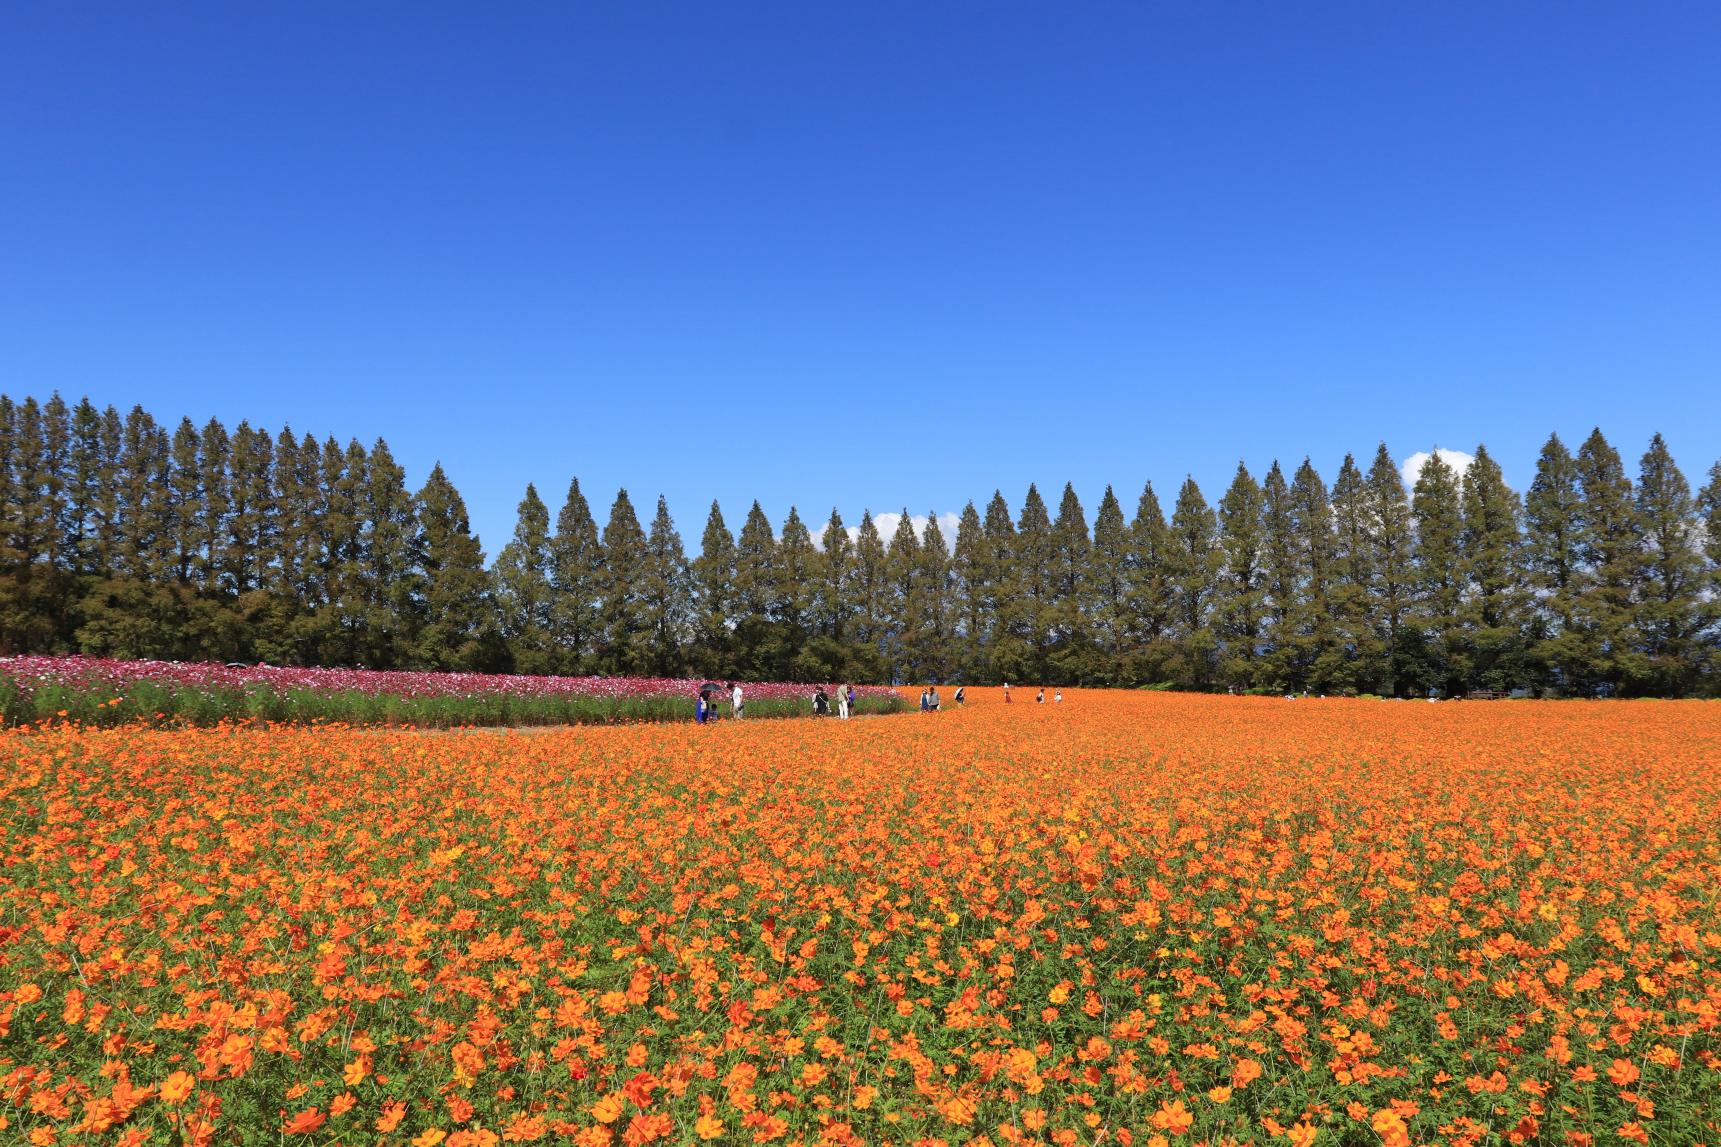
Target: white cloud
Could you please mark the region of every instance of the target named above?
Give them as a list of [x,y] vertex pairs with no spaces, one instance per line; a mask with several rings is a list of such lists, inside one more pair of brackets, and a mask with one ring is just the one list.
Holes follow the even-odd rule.
[[1464,452],[1437,447],[1433,453],[1420,451],[1412,454],[1403,463],[1401,471],[1406,487],[1412,490],[1424,466],[1435,453],[1462,478],[1474,460],[1474,456]]
[[[883,512],[874,515],[874,525],[884,543],[888,547],[898,528],[902,515],[896,512]],[[936,520],[948,547],[954,548],[960,517],[957,513],[938,514]],[[911,525],[917,539],[924,540],[930,518],[926,515],[916,515],[910,514]],[[827,527],[821,527],[813,542],[821,551],[824,547],[824,533]],[[846,525],[845,529],[852,542],[858,538],[858,525]]]

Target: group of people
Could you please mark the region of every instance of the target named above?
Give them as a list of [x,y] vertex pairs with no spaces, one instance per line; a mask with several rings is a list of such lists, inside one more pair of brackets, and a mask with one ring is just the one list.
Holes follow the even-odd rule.
[[696,723],[703,724],[718,719],[720,700],[724,693],[728,693],[733,719],[741,719],[744,715],[745,698],[743,687],[738,683],[731,682],[719,688],[715,683],[707,683],[699,688],[696,698],[696,708],[695,717]]
[[[837,687],[834,708],[835,715],[842,719],[848,719],[854,711],[855,701],[855,693],[853,687],[845,684]],[[833,701],[823,685],[818,685],[815,690],[813,697],[814,714],[820,716],[833,714]]]
[[[920,699],[920,711],[925,712],[935,712],[939,710],[941,705],[941,698],[936,686],[927,686],[922,692]],[[953,695],[954,702],[959,706],[965,705],[965,686],[958,686]]]
[[[1004,704],[1011,703],[1011,687],[1007,681],[1002,686]],[[1035,699],[1036,703],[1044,703],[1046,699],[1046,692],[1043,686],[1037,690]],[[1053,703],[1061,703],[1063,699],[1061,689],[1061,688],[1054,689]]]

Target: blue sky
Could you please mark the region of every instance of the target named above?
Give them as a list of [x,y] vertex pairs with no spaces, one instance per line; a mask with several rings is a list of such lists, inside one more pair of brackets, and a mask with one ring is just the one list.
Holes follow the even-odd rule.
[[1107,481],[1130,506],[1147,478],[1168,503],[1187,472],[1216,500],[1240,457],[1257,470],[1310,455],[1329,479],[1344,454],[1489,446],[1521,487],[1549,430],[1576,441],[1599,423],[1630,462],[1661,429],[1693,483],[1721,453],[1721,11],[1713,4],[1004,4],[139,4],[19,3],[0,8],[0,390],[90,396],[98,402],[388,442],[416,484],[439,458],[462,491],[490,554],[504,542],[527,480],[555,508],[576,473],[602,516],[619,485],[643,510],[665,493],[691,550],[715,496],[735,528],[755,496],[777,522],[794,502],[808,519],[873,510],[953,511],[1001,486],[1014,507],[1032,480],[1052,499],[1072,480],[1091,513]]

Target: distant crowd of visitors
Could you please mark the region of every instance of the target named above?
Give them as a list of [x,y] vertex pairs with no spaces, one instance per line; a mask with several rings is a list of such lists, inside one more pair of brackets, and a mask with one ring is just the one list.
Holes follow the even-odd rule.
[[[742,684],[732,682],[721,685],[708,681],[699,687],[696,698],[695,722],[702,724],[719,720],[721,703],[727,698],[733,719],[741,719],[745,712],[745,698]],[[855,712],[856,694],[853,686],[846,684],[835,687],[834,695],[822,684],[815,687],[811,698],[814,716],[834,715],[846,720]],[[930,685],[922,689],[919,708],[921,712],[938,712],[943,700],[937,687]],[[958,707],[966,704],[966,687],[958,685],[951,698]],[[1011,704],[1011,686],[1007,682],[1002,685],[1003,702]],[[1043,704],[1046,700],[1046,690],[1040,686],[1034,700]],[[1053,703],[1061,703],[1063,698],[1061,689],[1053,689]]]

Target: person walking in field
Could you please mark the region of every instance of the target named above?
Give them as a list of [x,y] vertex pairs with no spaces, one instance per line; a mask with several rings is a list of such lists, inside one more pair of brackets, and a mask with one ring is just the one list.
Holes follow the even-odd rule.
[[1054,704],[1058,704],[1062,702],[1063,699],[1061,689],[1057,689],[1054,693]]
[[846,715],[852,715],[855,710],[856,700],[856,695],[852,684],[845,687],[845,697],[848,711]]
[[958,686],[953,696],[956,704],[960,707],[965,705],[965,686]]
[[1035,699],[1037,703],[1043,704],[1045,700],[1045,691],[1042,686],[1038,691]]
[[740,720],[744,715],[744,696],[743,689],[740,683],[731,683],[732,714],[734,719]]
[[1003,699],[1005,704],[1011,703],[1010,686],[1007,681],[1003,685]]

